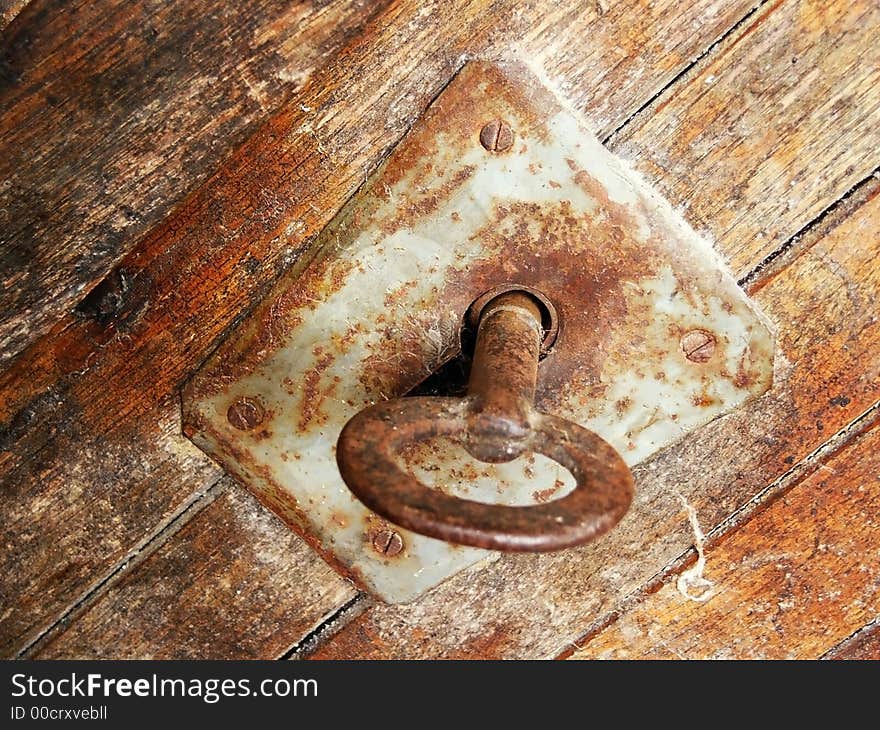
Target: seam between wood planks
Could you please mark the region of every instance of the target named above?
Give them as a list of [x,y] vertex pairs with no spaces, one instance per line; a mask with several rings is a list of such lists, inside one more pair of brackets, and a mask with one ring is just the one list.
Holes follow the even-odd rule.
[[637,126],[642,120],[647,120],[666,105],[674,92],[688,84],[693,78],[697,76],[708,63],[717,59],[737,45],[742,39],[749,35],[777,9],[786,0],[764,0],[745,15],[691,62],[646,103],[630,116],[612,132],[602,139],[602,143],[612,149],[618,136],[627,133],[631,127]]
[[0,37],[14,20],[18,17],[25,8],[30,4],[31,0],[11,0],[9,6],[0,15]]
[[[826,461],[850,447],[858,437],[880,422],[880,402],[879,400],[800,461],[774,480],[705,534],[705,548],[709,549],[723,536],[737,530],[808,477],[820,469]],[[621,599],[617,608],[588,627],[584,633],[556,658],[563,659],[588,645],[591,640],[641,603],[650,595],[688,567],[698,557],[695,548],[690,547],[668,563],[638,588]]]
[[819,657],[822,660],[828,660],[838,658],[833,655],[846,648],[850,645],[880,626],[880,616],[864,625],[842,640]]
[[[646,110],[656,104],[660,98],[681,82],[686,82],[692,71],[702,66],[704,61],[710,57],[730,39],[736,41],[742,34],[737,35],[742,27],[772,0],[762,0],[723,33],[703,51],[698,54],[671,79],[647,100],[628,116],[616,127],[602,137],[601,141],[603,145],[608,146],[612,143],[614,138],[632,123],[637,118],[641,117]],[[775,3],[780,5],[780,0]],[[736,35],[735,40],[731,37]]]
[[287,650],[277,657],[278,660],[297,660],[306,657],[324,643],[329,640],[352,621],[374,605],[374,599],[366,593],[358,593],[316,624],[314,628]]
[[[786,268],[796,258],[812,246],[815,242],[835,228],[846,219],[851,211],[861,205],[880,190],[880,167],[877,167],[863,179],[855,184],[808,222],[793,236],[768,255],[738,281],[739,286],[748,292],[750,298]],[[803,239],[808,239],[805,243],[801,244]],[[788,253],[794,254],[789,258]]]
[[57,631],[64,628],[75,620],[79,614],[91,606],[121,579],[129,574],[132,569],[144,562],[190,522],[194,517],[205,509],[230,488],[233,483],[232,478],[224,474],[198,493],[175,514],[159,525],[159,530],[152,533],[130,551],[126,557],[114,566],[100,579],[89,588],[54,621],[29,642],[19,649],[14,658],[19,659],[30,657],[52,638]]

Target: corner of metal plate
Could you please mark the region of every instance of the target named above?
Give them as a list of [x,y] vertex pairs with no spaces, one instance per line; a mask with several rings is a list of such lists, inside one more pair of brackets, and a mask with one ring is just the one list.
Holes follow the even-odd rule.
[[[341,572],[387,602],[406,602],[491,553],[435,540],[392,526],[363,507],[345,486],[335,464],[335,444],[349,417],[379,400],[403,395],[458,351],[461,326],[470,303],[492,288],[511,282],[540,291],[552,300],[560,321],[556,342],[541,364],[536,406],[596,431],[634,465],[694,429],[770,388],[775,344],[769,326],[724,267],[713,248],[625,163],[610,153],[524,65],[471,62],[461,70],[385,162],[319,236],[309,262],[281,278],[266,299],[187,384],[183,393],[184,432],[292,527]],[[500,465],[481,464],[449,443],[428,443],[400,457],[425,483],[477,501],[526,505],[562,496],[574,482],[557,464],[535,456]]]

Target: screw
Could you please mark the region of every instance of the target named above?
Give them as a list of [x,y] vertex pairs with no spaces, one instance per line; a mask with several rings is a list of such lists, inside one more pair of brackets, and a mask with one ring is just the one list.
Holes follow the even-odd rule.
[[242,397],[235,401],[227,410],[227,419],[231,425],[240,430],[245,431],[253,429],[262,423],[265,417],[265,412],[260,403],[251,398]]
[[485,149],[491,152],[502,152],[507,150],[513,145],[514,137],[513,129],[504,121],[500,119],[496,119],[489,122],[483,126],[480,132],[480,142]]
[[399,533],[390,529],[382,529],[374,534],[372,540],[372,546],[375,551],[388,557],[392,557],[400,553],[404,545],[403,540]]
[[712,356],[716,346],[716,339],[714,335],[704,330],[695,329],[687,332],[683,335],[680,341],[681,348],[688,360],[698,363],[706,363]]

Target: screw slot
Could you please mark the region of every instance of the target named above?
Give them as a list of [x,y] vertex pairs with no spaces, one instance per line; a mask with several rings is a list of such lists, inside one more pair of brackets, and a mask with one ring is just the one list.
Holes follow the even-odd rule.
[[390,529],[384,529],[376,532],[373,536],[371,542],[374,551],[388,557],[393,557],[400,553],[404,546],[403,539],[399,533]]
[[232,426],[240,430],[245,431],[254,429],[262,423],[265,417],[265,410],[259,402],[252,398],[243,397],[235,401],[227,410],[227,419]]
[[680,346],[687,359],[696,363],[704,363],[709,361],[714,353],[716,346],[716,339],[714,335],[707,331],[699,329],[695,329],[687,332],[681,337]]
[[486,150],[494,153],[507,151],[513,145],[514,139],[514,134],[512,129],[508,123],[500,119],[495,119],[485,124],[482,128],[480,132],[479,138],[482,145]]

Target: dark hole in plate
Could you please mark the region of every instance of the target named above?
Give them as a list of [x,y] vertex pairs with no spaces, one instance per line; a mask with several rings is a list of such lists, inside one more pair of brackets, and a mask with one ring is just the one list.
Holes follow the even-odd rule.
[[[491,294],[500,294],[520,287],[505,285],[481,296],[472,303],[464,317],[461,332],[461,351],[404,395],[405,397],[424,396],[440,396],[461,397],[466,394],[476,340],[477,318],[474,311],[475,307],[482,307],[494,298]],[[542,315],[542,323],[545,333],[550,333],[545,339],[539,359],[544,359],[555,340],[558,328],[557,316],[546,296],[527,287],[521,288],[537,303]]]

